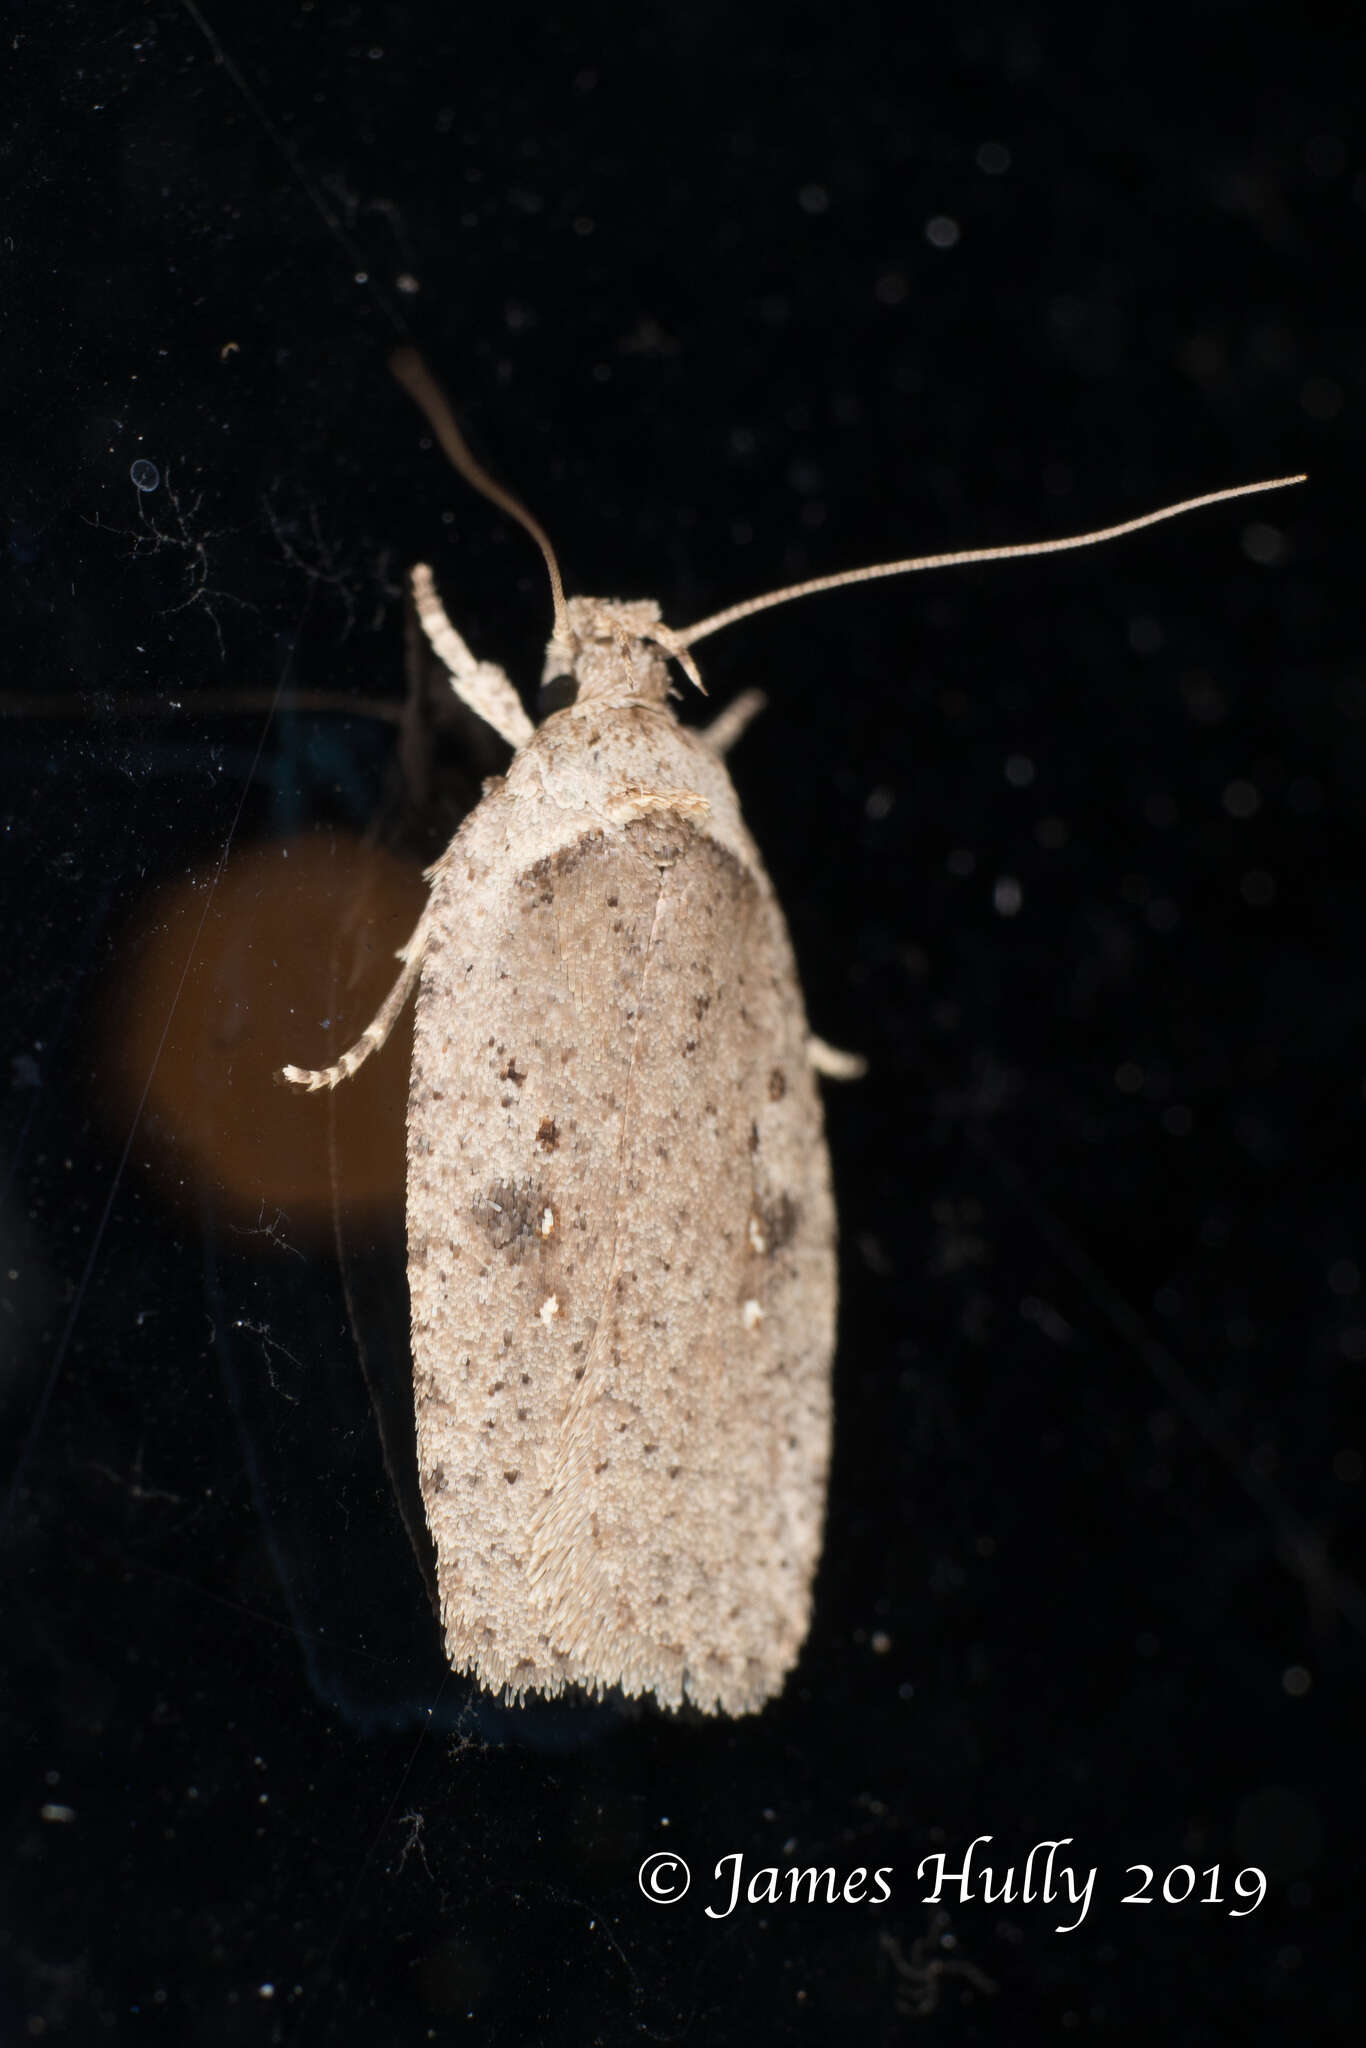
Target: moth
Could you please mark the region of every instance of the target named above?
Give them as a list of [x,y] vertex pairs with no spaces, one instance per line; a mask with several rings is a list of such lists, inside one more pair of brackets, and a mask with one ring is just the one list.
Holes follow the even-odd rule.
[[530,532],[545,556],[554,608],[542,696],[559,705],[534,726],[504,670],[475,658],[446,616],[427,568],[413,571],[417,613],[459,696],[515,749],[428,875],[430,895],[388,999],[356,1044],[331,1068],[284,1068],[286,1080],[309,1091],[338,1085],[380,1046],[418,986],[407,1138],[407,1233],[419,1479],[436,1555],[441,1620],[450,1665],[511,1700],[577,1687],[733,1715],[755,1712],[780,1691],[808,1633],[825,1514],[837,1297],[836,1217],[816,1074],[854,1076],[863,1064],[810,1034],[786,922],[723,762],[763,700],[751,690],[705,728],[684,727],[673,712],[670,662],[702,687],[690,650],[702,638],[773,603],[877,576],[1105,540],[1240,491],[1219,492],[1073,539],[907,560],[831,575],[740,603],[681,632],[664,624],[655,601],[566,597],[554,551],[535,518],[477,465],[420,358],[404,348],[391,365],[464,477]]

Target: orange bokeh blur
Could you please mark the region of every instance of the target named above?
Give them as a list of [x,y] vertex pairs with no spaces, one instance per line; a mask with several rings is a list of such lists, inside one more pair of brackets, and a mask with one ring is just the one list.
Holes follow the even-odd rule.
[[132,1158],[148,1163],[162,1192],[179,1206],[199,1207],[210,1190],[219,1216],[245,1230],[279,1223],[285,1237],[316,1242],[331,1231],[334,1206],[402,1215],[405,1119],[412,1032],[410,1008],[382,1050],[336,1092],[301,1095],[278,1078],[282,1063],[326,1066],[359,1036],[397,976],[396,950],[410,934],[426,898],[420,868],[334,829],[232,850],[220,880],[211,869],[161,886],[139,906],[100,1001],[95,1052],[98,1101],[112,1139],[124,1140],[145,1087],[148,1093]]

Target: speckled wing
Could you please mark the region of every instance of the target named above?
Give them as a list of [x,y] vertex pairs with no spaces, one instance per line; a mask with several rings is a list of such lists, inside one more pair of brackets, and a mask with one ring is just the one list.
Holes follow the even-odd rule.
[[825,1503],[835,1305],[834,1220],[820,1104],[806,1058],[806,1021],[786,928],[763,870],[708,833],[707,820],[664,813],[618,824],[566,813],[557,846],[522,871],[457,858],[442,864],[418,1006],[409,1125],[409,1241],[419,1460],[450,1660],[494,1689],[612,1688],[734,1713],[755,1710],[780,1689],[806,1634]]

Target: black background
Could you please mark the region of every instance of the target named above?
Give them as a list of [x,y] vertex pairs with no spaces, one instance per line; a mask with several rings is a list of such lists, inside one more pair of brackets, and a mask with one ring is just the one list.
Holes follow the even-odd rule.
[[[4,1853],[0,2038],[187,2041],[1345,2041],[1360,1913],[1362,1232],[1366,721],[1358,606],[1366,166],[1358,126],[1366,37],[1329,14],[1285,7],[619,8],[238,5],[200,15],[164,4],[20,10],[4,53],[13,125],[5,145],[6,862]],[[867,586],[745,623],[700,649],[713,700],[759,681],[771,706],[733,759],[739,792],[789,914],[815,1029],[870,1056],[868,1081],[826,1094],[844,1248],[836,1464],[813,1634],[786,1695],[759,1718],[729,1725],[616,1706],[506,1711],[443,1671],[363,1379],[404,1372],[401,1242],[392,1216],[337,1249],[263,1182],[260,1233],[246,1237],[211,1162],[156,1163],[154,1102],[109,1097],[106,995],[140,905],[187,873],[224,892],[254,844],[367,829],[383,805],[390,727],[291,707],[295,688],[403,699],[402,571],[427,556],[467,637],[533,687],[550,612],[535,551],[441,465],[383,362],[404,335],[428,352],[481,453],[540,513],[575,591],[657,596],[674,625],[786,579],[909,553],[1075,532],[1223,485],[1305,468],[1307,489],[1210,511],[1095,552]],[[1099,1875],[1085,1922],[1034,1899],[925,1904],[919,1861],[986,1833],[997,1870],[1051,1837]],[[719,1857],[766,1865],[894,1866],[890,1905],[747,1905],[711,1921]],[[1266,1871],[1262,1906],[1122,1903],[1134,1864]],[[660,1847],[689,1859],[693,1890],[672,1908],[642,1898],[636,1868]]]

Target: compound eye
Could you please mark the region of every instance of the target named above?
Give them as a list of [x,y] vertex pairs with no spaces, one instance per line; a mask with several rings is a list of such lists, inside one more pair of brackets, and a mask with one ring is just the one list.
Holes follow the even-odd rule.
[[538,715],[541,720],[558,711],[573,705],[577,701],[578,681],[571,673],[548,677],[540,686],[538,696]]

